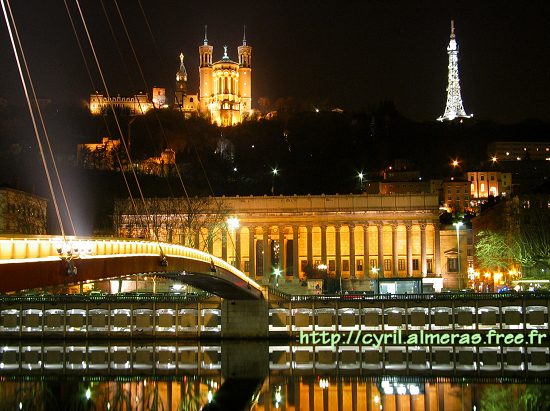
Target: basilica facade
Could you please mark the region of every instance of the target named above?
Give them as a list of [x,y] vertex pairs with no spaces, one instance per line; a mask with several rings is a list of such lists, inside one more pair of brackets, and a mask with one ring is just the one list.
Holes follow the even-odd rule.
[[224,53],[220,60],[214,62],[214,47],[208,43],[206,32],[203,43],[199,48],[199,94],[191,94],[187,93],[187,72],[183,60],[183,54],[180,55],[180,67],[176,74],[175,108],[179,109],[187,115],[198,113],[209,117],[212,123],[221,126],[230,126],[238,124],[251,114],[252,95],[251,91],[252,77],[252,68],[251,64],[252,48],[247,44],[246,36],[243,36],[243,42],[237,49],[238,61],[232,61],[228,54],[228,48],[224,45]]

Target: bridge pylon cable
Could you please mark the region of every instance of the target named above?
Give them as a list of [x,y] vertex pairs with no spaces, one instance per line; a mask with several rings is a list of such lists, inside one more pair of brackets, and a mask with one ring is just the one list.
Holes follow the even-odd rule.
[[[81,8],[79,0],[75,0],[78,10],[92,53],[101,78],[102,84],[109,100],[111,95],[110,93],[95,49],[87,23]],[[130,153],[120,122],[113,105],[110,105],[113,116],[128,160],[129,164],[132,165],[133,163]],[[144,210],[148,217],[150,214],[138,177],[134,168],[130,167],[143,204]],[[164,255],[156,230],[152,230],[155,236],[157,241],[161,256]],[[148,220],[146,225],[149,225]]]
[[[24,57],[24,51],[17,35],[17,42],[19,47],[17,47],[12,30],[12,24],[16,31],[16,26],[10,6],[9,0],[0,0],[6,24],[17,65],[18,70],[28,108],[32,123],[42,162],[48,183],[61,233],[65,241],[66,235],[61,215],[58,202],[53,185],[46,157],[38,128],[35,114],[33,109],[21,63],[19,53]],[[9,11],[10,17],[8,17],[8,9]],[[38,106],[37,100],[35,103]]]

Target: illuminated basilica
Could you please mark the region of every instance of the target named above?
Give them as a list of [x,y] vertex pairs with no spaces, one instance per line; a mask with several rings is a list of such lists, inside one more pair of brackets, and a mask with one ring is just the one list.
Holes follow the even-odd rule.
[[213,62],[213,46],[209,44],[205,29],[205,37],[203,43],[199,48],[199,94],[187,94],[187,74],[183,60],[183,54],[180,54],[180,67],[176,74],[175,108],[179,109],[188,115],[198,113],[210,117],[212,123],[222,126],[231,126],[239,123],[252,113],[251,104],[252,100],[251,91],[251,55],[252,49],[247,43],[245,34],[243,38],[243,43],[238,48],[238,63],[229,59],[227,46],[224,46],[224,53],[221,60]]
[[[180,66],[176,74],[176,83],[174,101],[174,108],[183,112],[186,117],[198,114],[210,118],[212,123],[221,126],[232,126],[240,123],[252,114],[252,95],[251,91],[252,75],[251,61],[252,47],[247,45],[246,32],[243,36],[242,45],[237,47],[238,62],[231,60],[228,54],[228,48],[224,45],[224,52],[221,60],[213,62],[214,47],[208,43],[206,28],[203,43],[199,48],[199,94],[189,94],[187,88],[187,73],[184,63],[184,55],[180,54]],[[112,110],[133,115],[143,115],[152,108],[167,108],[166,102],[165,89],[161,87],[154,87],[152,100],[143,92],[130,97],[110,97],[97,92],[90,95],[89,107],[91,114],[96,115],[104,114]]]

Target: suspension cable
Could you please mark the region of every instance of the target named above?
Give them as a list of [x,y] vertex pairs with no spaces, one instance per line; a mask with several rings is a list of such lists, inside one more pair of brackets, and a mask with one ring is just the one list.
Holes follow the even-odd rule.
[[[108,100],[110,98],[110,94],[95,49],[89,30],[80,5],[79,0],[75,0],[89,43],[101,78],[103,86],[106,92]],[[133,164],[129,150],[117,115],[112,104],[111,103],[110,107],[121,138],[122,143],[130,165]],[[142,189],[136,174],[134,167],[130,167],[143,204],[144,210],[147,216],[150,215],[148,206],[146,204]],[[162,248],[156,230],[153,230],[161,255],[163,255]],[[147,230],[149,230],[149,223],[147,218]]]
[[[64,0],[65,8],[71,24],[72,29],[76,39],[89,79],[93,89],[97,89],[90,70],[83,48],[82,43],[78,35],[75,24],[68,5],[66,0]],[[135,214],[139,215],[135,201],[128,181],[117,149],[113,150],[127,190],[129,195],[130,201]],[[111,131],[108,123],[104,117],[103,119],[104,123],[107,129],[108,135],[113,135]]]
[[27,76],[29,84],[36,106],[42,129],[49,152],[53,167],[59,187],[73,234],[76,236],[76,231],[68,204],[64,189],[53,152],[45,123],[43,118],[42,113],[35,90],[34,85],[23,49],[22,45],[9,2],[7,4],[11,19],[14,23],[14,32],[21,51],[21,55]]
[[[66,239],[64,227],[60,212],[56,195],[53,186],[50,174],[41,140],[37,125],[35,115],[31,103],[20,61],[13,35],[9,17],[6,10],[6,4],[10,11],[11,16],[11,9],[9,4],[9,0],[0,0],[2,4],[2,8],[5,20],[17,65],[20,78],[24,92],[38,146],[43,166],[45,171],[48,184],[54,205],[55,210],[62,236],[64,240]],[[20,43],[18,48],[23,56],[24,53]],[[12,23],[15,28],[15,22],[12,15]]]

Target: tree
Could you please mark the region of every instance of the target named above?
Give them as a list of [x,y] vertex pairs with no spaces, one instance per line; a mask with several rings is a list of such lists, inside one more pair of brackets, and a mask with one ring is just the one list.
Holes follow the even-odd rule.
[[491,271],[496,270],[504,270],[509,267],[512,259],[512,251],[510,245],[508,244],[504,235],[493,231],[482,231],[477,234],[478,238],[475,249],[475,255],[479,268],[483,270],[487,270]]
[[181,244],[190,247],[199,249],[201,242],[199,238],[203,237],[202,245],[203,250],[207,251],[208,247],[221,232],[226,229],[226,221],[229,211],[221,201],[213,197],[196,197],[192,198],[147,198],[144,203],[137,200],[133,202],[129,199],[116,201],[113,219],[115,232],[124,237],[148,239]]

